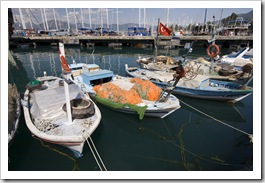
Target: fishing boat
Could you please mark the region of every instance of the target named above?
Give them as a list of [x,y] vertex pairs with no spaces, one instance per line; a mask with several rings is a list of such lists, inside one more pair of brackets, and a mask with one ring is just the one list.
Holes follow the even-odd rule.
[[227,55],[223,55],[217,63],[221,65],[232,65],[236,67],[241,67],[247,64],[253,64],[253,49],[252,49],[249,47],[245,47],[243,48],[237,52],[232,52],[232,53]]
[[15,136],[16,133],[19,125],[19,119],[21,114],[20,97],[17,88],[15,84],[8,83],[8,144],[10,145]]
[[152,70],[174,70],[177,66],[178,65],[174,62],[174,58],[169,56],[160,55],[153,58],[151,57],[145,57],[141,58],[141,57],[136,60],[136,61],[140,68],[142,68]]
[[[193,79],[186,79],[185,77],[181,78],[173,89],[172,93],[189,97],[220,101],[227,102],[237,102],[248,96],[252,94],[252,87],[247,86],[248,82],[243,85],[230,81],[218,79],[214,79],[208,76],[199,74]],[[171,87],[172,83],[173,76],[171,72],[161,71],[152,71],[145,69],[141,69],[137,67],[129,67],[126,63],[125,68],[127,73],[130,77],[134,77],[143,79],[151,81],[158,86],[162,88],[167,87]]]
[[90,95],[93,99],[99,103],[104,106],[120,112],[128,113],[133,114],[138,114],[141,120],[145,116],[164,118],[175,111],[180,108],[179,100],[173,95],[168,92],[163,91],[158,87],[151,82],[145,81],[114,75],[112,71],[100,69],[98,65],[94,64],[86,64],[82,63],[78,64],[75,63],[68,65],[67,61],[65,57],[64,47],[62,43],[59,43],[59,48],[61,64],[63,69],[62,77],[70,81],[79,85],[82,90]]
[[62,78],[51,76],[45,76],[43,77],[38,77],[34,83],[40,82],[42,87],[34,88],[34,87],[26,89],[24,95],[23,106],[25,121],[28,128],[34,136],[44,141],[66,147],[73,151],[77,158],[82,156],[84,144],[96,129],[101,121],[101,114],[98,108],[88,95],[81,91],[80,87],[78,85],[65,82]]
[[[213,79],[234,80],[243,80],[243,82],[251,77],[253,68],[251,53],[253,54],[252,49],[247,48],[246,50],[244,49],[237,53],[232,56],[232,54],[229,56],[223,56],[221,60],[230,60],[232,62],[228,64],[226,63],[221,63],[219,55],[220,51],[218,45],[214,44],[210,45],[207,49],[207,53],[211,60],[206,60],[205,58],[201,57],[189,59],[187,58],[188,54],[192,52],[192,48],[193,42],[190,43],[186,43],[185,48],[188,50],[186,54],[178,58],[175,58],[168,56],[145,57],[137,59],[136,61],[138,65],[141,69],[144,69],[152,71],[158,71],[169,72],[173,74],[178,66],[178,62],[181,62],[182,66],[184,66],[186,73],[184,78],[188,80],[196,78],[198,74],[203,75],[209,76]],[[213,53],[210,53],[212,48],[216,50],[212,56]],[[233,57],[233,63],[231,60]],[[242,52],[242,54],[239,53]],[[234,56],[237,55],[237,57]]]

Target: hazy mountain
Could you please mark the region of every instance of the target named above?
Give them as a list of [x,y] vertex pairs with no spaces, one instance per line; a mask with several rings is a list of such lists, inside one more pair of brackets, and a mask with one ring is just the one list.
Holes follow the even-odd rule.
[[243,20],[253,21],[253,11],[250,11],[250,12],[243,14],[238,14],[239,17],[243,17],[245,19]]

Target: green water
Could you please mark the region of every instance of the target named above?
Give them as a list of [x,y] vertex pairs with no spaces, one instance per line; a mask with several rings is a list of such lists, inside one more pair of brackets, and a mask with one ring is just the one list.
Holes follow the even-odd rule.
[[[224,123],[251,134],[253,133],[253,96],[251,95],[236,104],[231,104],[176,96],[180,99],[182,107],[164,119],[145,117],[141,121],[137,115],[130,115],[113,111],[99,105],[102,115],[101,123],[92,136],[95,145],[106,167],[110,171],[226,171],[251,170],[253,163],[253,145],[246,134],[240,132],[223,124]],[[63,147],[40,141],[32,136],[25,124],[24,117],[22,113],[18,131],[12,145],[8,151],[9,160],[8,171],[95,171],[100,170],[87,144],[84,145],[83,157],[76,159],[71,151]],[[39,46],[35,48],[11,50],[15,63],[9,62],[9,80],[13,79],[22,95],[25,90],[25,85],[39,76],[43,76],[43,70],[49,75],[60,76],[61,72],[58,49],[57,47]],[[73,59],[77,62],[96,63],[102,68],[112,70],[116,74],[125,76],[124,65],[137,66],[135,60],[139,57],[154,55],[154,50],[150,49],[123,48],[118,49],[103,47],[95,48],[93,56],[91,48],[65,47],[66,57],[69,63]],[[172,56],[177,56],[185,54],[186,50],[159,50],[158,54],[168,54]],[[193,52],[194,56],[206,56],[205,48],[198,48]],[[195,110],[191,106],[209,115],[217,120],[211,118]],[[222,54],[229,53],[231,50],[222,50]]]

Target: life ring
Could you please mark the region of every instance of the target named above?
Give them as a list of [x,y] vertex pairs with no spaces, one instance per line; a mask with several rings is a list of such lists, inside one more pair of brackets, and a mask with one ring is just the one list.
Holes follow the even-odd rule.
[[209,45],[206,51],[207,51],[207,55],[211,58],[213,58],[220,54],[220,49],[219,48],[216,44],[212,44],[210,45]]

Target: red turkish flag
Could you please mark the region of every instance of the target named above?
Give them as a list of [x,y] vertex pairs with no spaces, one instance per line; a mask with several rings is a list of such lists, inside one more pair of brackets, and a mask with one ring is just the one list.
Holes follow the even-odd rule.
[[170,28],[169,30],[169,28],[165,26],[160,22],[159,29],[159,33],[162,34],[166,36],[170,36],[171,32],[172,32]]

